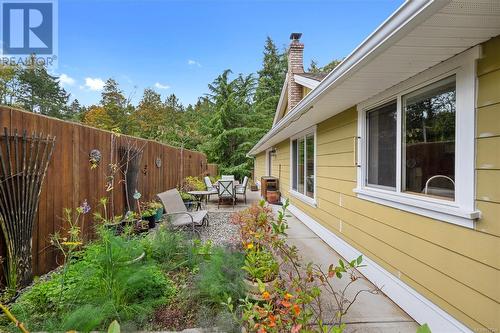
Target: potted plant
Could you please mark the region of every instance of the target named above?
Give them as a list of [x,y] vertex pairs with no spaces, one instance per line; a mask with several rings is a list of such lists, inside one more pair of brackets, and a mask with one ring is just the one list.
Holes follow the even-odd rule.
[[152,208],[145,208],[142,212],[142,219],[148,222],[148,227],[151,229],[155,227],[155,221],[156,213],[156,209]]
[[149,229],[149,222],[145,220],[140,219],[135,222],[135,228],[134,228],[136,233],[140,233],[147,232]]
[[253,246],[249,244],[246,252],[245,263],[242,269],[248,273],[245,281],[249,298],[256,300],[263,300],[262,295],[264,290],[270,294],[273,294],[274,290],[274,284],[278,276],[279,269],[279,265],[270,251],[264,248],[260,248],[259,246]]
[[163,213],[163,206],[160,202],[154,201],[152,201],[148,203],[148,207],[155,210],[154,220],[156,223],[160,221],[162,217]]

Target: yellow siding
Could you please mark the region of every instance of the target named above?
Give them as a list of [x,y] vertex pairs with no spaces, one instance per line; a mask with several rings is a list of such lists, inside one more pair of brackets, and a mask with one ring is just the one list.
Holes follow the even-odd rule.
[[265,175],[266,175],[266,154],[267,153],[263,152],[255,156],[254,167],[254,181],[260,181],[261,177]]
[[[317,206],[313,207],[291,196],[291,203],[372,259],[466,325],[475,330],[500,329],[500,295],[500,159],[500,40],[499,36],[485,44],[483,59],[479,60],[478,69],[477,150],[476,200],[477,206],[482,212],[482,217],[476,224],[475,230],[431,219],[357,198],[353,190],[356,185],[356,174],[354,148],[357,124],[357,113],[354,107],[319,124],[317,130]],[[287,198],[290,181],[290,141],[286,140],[277,145],[277,154],[271,171],[274,176],[281,176],[280,183],[282,194]]]
[[311,90],[310,88],[303,86],[302,89],[302,98],[304,98]]

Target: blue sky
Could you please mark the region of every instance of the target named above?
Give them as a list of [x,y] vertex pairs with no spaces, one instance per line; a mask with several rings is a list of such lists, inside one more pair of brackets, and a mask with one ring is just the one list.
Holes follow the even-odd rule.
[[235,73],[252,73],[260,69],[264,40],[270,35],[279,47],[286,47],[291,32],[302,32],[305,46],[304,60],[307,66],[313,58],[321,65],[335,58],[343,58],[402,4],[402,0],[291,1],[179,1],[59,0],[59,66],[57,70],[66,89],[83,104],[87,105],[99,102],[101,82],[111,77],[118,81],[126,96],[131,98],[135,104],[140,99],[145,88],[154,88],[164,97],[174,92],[184,104],[196,102],[197,97],[207,93],[207,85],[225,69],[231,69]]

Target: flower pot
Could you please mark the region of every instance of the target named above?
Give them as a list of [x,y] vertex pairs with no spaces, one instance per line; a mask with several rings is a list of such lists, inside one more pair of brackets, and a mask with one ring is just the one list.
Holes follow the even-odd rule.
[[155,222],[159,222],[162,218],[164,209],[163,208],[163,207],[159,208],[158,208],[156,213],[155,216]]
[[122,233],[123,232],[123,228],[124,226],[122,222],[119,222],[115,223],[105,223],[104,226],[106,228],[113,231],[115,235],[118,235]]
[[153,229],[154,228],[156,223],[155,220],[156,215],[153,215],[145,217],[143,215],[143,220],[146,220],[148,223],[149,229]]
[[[264,301],[264,298],[262,296],[262,292],[260,291],[258,282],[245,278],[244,280],[246,287],[248,298],[257,301]],[[264,288],[265,286],[265,291],[266,291],[273,297],[275,291],[275,287],[274,286],[277,279],[278,278],[274,278],[274,279],[268,282],[263,282]]]
[[147,232],[149,229],[149,225],[148,221],[140,220],[138,220],[135,225],[135,229],[134,227],[136,233],[140,233]]

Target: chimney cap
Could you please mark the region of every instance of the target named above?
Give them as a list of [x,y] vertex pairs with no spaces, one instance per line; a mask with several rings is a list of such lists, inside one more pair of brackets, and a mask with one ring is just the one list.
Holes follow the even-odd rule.
[[302,35],[302,33],[291,33],[290,38],[290,40],[295,41],[293,40],[298,40],[296,41],[300,40],[300,39]]

